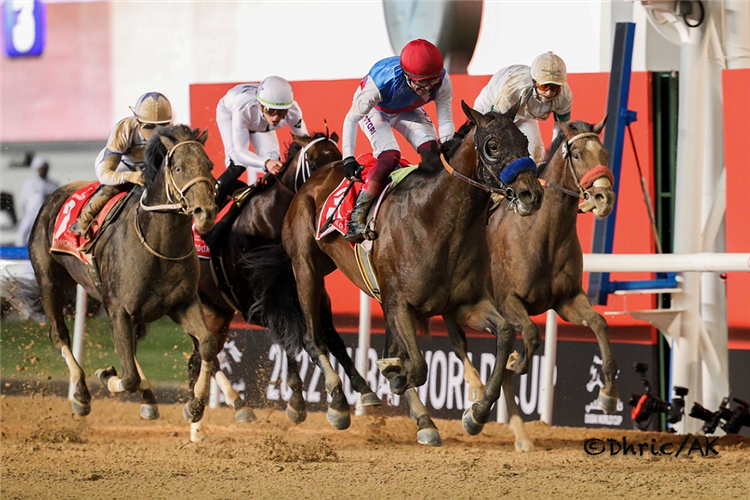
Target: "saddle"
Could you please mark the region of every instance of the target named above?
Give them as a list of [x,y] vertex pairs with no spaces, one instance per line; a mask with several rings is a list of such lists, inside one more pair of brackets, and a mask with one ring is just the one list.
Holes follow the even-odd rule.
[[100,182],[95,182],[76,191],[66,200],[56,218],[50,251],[58,253],[66,253],[74,256],[89,265],[93,264],[93,250],[96,243],[104,232],[120,214],[132,192],[132,188],[117,194],[111,198],[97,216],[90,228],[91,238],[87,239],[74,234],[70,231],[70,227],[75,221],[86,204],[100,186]]

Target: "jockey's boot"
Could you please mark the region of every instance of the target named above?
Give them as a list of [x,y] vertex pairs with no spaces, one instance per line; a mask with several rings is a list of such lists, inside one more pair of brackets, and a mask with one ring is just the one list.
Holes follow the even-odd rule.
[[244,167],[235,165],[231,160],[230,163],[226,170],[221,175],[217,181],[216,188],[217,189],[215,201],[218,208],[221,209],[226,203],[229,195],[236,190],[236,182],[241,175],[245,171]]
[[113,186],[101,186],[93,195],[81,211],[77,220],[70,228],[71,232],[82,238],[87,239],[91,239],[90,229],[95,218],[113,196],[120,191]]
[[365,239],[366,223],[366,219],[371,206],[376,199],[376,195],[373,195],[364,190],[359,193],[356,204],[351,213],[347,228],[347,233],[345,236],[346,241],[353,243],[359,242]]

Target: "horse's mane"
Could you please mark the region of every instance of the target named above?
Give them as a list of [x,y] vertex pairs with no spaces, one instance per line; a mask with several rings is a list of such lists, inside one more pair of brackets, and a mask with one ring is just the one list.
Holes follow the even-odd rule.
[[[287,150],[285,159],[283,165],[282,170],[284,173],[290,165],[295,155],[304,147],[293,140],[289,145]],[[321,132],[317,132],[310,138],[313,140],[326,137],[326,134]]]
[[[554,138],[547,152],[544,160],[539,167],[538,175],[541,175],[544,170],[552,160],[555,154],[562,144],[567,138],[561,129]],[[568,122],[568,125],[571,129],[580,133],[589,132],[593,131],[593,125],[583,121]]]
[[161,140],[161,136],[170,138],[175,144],[187,140],[194,140],[199,134],[199,129],[192,129],[186,125],[179,124],[169,127],[157,127],[149,140],[148,140],[145,152],[145,165],[143,169],[145,187],[148,188],[152,185],[162,165],[167,154],[167,149]]
[[467,120],[459,129],[450,140],[442,144],[440,148],[434,148],[429,150],[425,150],[422,154],[422,162],[420,165],[420,169],[427,172],[435,172],[443,169],[442,162],[440,158],[441,151],[449,162],[464,140],[473,128],[474,124]]

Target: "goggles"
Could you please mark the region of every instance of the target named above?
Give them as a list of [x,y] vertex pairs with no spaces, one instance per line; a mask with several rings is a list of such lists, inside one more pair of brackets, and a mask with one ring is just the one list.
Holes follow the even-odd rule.
[[537,89],[544,92],[549,91],[553,91],[551,92],[556,93],[560,91],[561,87],[561,85],[549,83],[541,84],[535,82]]
[[170,122],[158,123],[147,123],[140,121],[139,120],[140,127],[143,129],[148,130],[152,130],[159,126],[168,126]]
[[415,89],[423,90],[431,88],[437,85],[440,81],[440,77],[434,78],[433,79],[417,81],[406,75],[407,83]]
[[283,118],[287,115],[288,111],[288,109],[281,109],[269,108],[265,106],[261,106],[263,113],[272,116],[278,116],[282,118]]

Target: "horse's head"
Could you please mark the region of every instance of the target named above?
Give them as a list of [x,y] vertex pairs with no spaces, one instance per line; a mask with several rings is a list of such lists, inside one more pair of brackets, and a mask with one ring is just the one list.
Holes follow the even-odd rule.
[[484,114],[475,110],[462,101],[462,107],[466,115],[475,126],[474,139],[474,146],[477,152],[477,176],[480,182],[503,191],[510,204],[509,208],[513,209],[521,216],[530,215],[541,207],[543,196],[543,189],[536,176],[536,165],[528,154],[528,140],[513,122],[518,106],[503,114],[492,112]]
[[217,211],[215,200],[215,180],[211,173],[213,166],[204,149],[207,136],[207,130],[200,134],[198,129],[191,130],[187,125],[177,125],[170,127],[158,127],[147,143],[145,157],[146,165],[144,172],[146,192],[155,191],[152,195],[168,202],[164,209],[177,211],[192,216],[199,232],[205,232],[213,227]]
[[311,137],[293,136],[293,141],[289,146],[283,168],[282,181],[287,187],[296,192],[299,188],[310,176],[316,170],[322,166],[342,159],[342,155],[337,145],[339,138],[335,131],[331,134],[318,132]]
[[565,175],[573,178],[577,190],[582,201],[578,209],[583,212],[592,211],[598,217],[605,217],[612,212],[615,201],[615,194],[613,188],[614,178],[612,172],[607,166],[609,153],[598,138],[606,122],[606,116],[602,121],[594,125],[580,121],[559,124],[562,133],[556,138],[560,146],[559,155],[555,154],[555,159],[564,163]]

